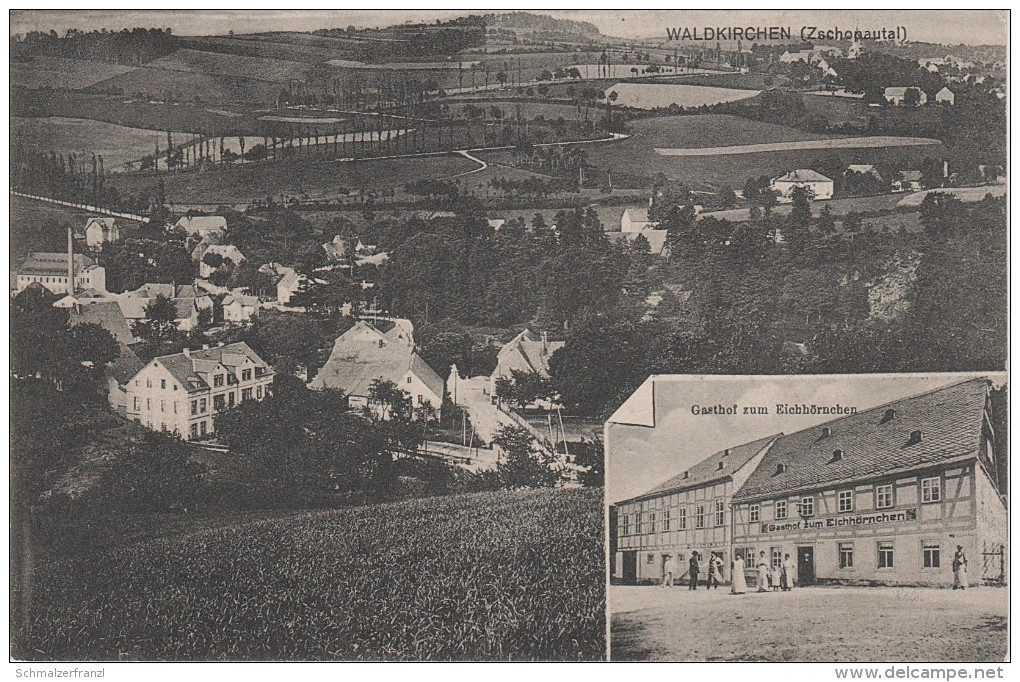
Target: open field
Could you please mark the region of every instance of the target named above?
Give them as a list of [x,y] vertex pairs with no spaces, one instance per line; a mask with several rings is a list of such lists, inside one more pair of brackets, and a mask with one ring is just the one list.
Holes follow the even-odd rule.
[[686,108],[694,108],[747,99],[758,94],[758,90],[746,90],[682,84],[634,83],[618,83],[605,88],[607,95],[615,90],[619,98],[613,104],[642,109],[650,109],[660,107],[668,107],[673,104]]
[[976,187],[942,188],[909,194],[901,199],[897,205],[904,207],[916,207],[920,206],[927,194],[935,192],[951,194],[962,201],[979,201],[989,194],[995,197],[1005,196],[1007,188],[1005,184]]
[[[166,133],[162,131],[132,128],[99,121],[59,117],[37,118],[32,119],[11,117],[12,132],[18,142],[44,152],[55,151],[62,154],[74,153],[79,156],[82,150],[103,156],[105,167],[112,172],[118,165],[141,158],[144,154],[151,154],[156,146],[166,148]],[[186,135],[176,131],[174,139],[181,140]]]
[[169,99],[178,101],[219,104],[234,102],[256,102],[267,103],[274,102],[281,89],[281,83],[256,77],[256,72],[243,76],[202,73],[193,71],[179,71],[145,67],[118,75],[93,85],[88,91],[99,93],[113,92],[134,98],[162,101]]
[[[160,175],[165,184],[168,201],[174,204],[242,204],[272,196],[278,201],[288,196],[312,199],[329,199],[339,196],[341,188],[360,188],[371,190],[398,187],[420,179],[445,177],[473,169],[478,165],[456,154],[413,158],[370,160],[344,163],[295,160],[231,167],[210,172],[194,172]],[[122,194],[148,195],[156,185],[157,177],[149,175],[121,175],[109,181]]]
[[84,61],[48,56],[36,56],[30,61],[24,62],[12,61],[10,69],[11,85],[36,88],[47,88],[76,90],[85,88],[112,77],[132,71],[134,67],[91,61]]
[[[546,121],[553,121],[561,117],[567,120],[575,120],[583,118],[583,111],[579,112],[577,106],[570,104],[563,104],[544,102],[503,100],[493,98],[471,102],[474,106],[486,109],[485,120],[491,120],[490,109],[495,106],[501,110],[506,118],[515,119],[517,115],[517,110],[519,106],[522,118],[529,120],[533,120],[541,115]],[[450,102],[450,114],[457,117],[464,117],[468,102]],[[589,119],[597,118],[600,114],[592,108],[589,112]]]
[[557,489],[540,491],[467,494],[245,522],[145,541],[104,552],[37,566],[32,575],[30,611],[18,613],[12,633],[14,655],[23,659],[276,660],[601,660],[605,649],[602,490]]
[[246,56],[184,49],[179,50],[168,56],[150,62],[148,68],[171,71],[190,72],[207,74],[249,78],[279,82],[306,77],[312,68],[307,63],[262,57]]
[[725,115],[694,115],[641,119],[630,124],[633,134],[629,139],[604,145],[593,145],[588,148],[588,161],[603,171],[611,171],[615,187],[644,187],[659,171],[672,179],[694,184],[725,185],[741,188],[748,177],[765,175],[774,176],[796,168],[811,167],[827,159],[838,158],[842,164],[890,162],[914,165],[927,157],[936,157],[941,151],[941,144],[841,149],[825,145],[821,148],[767,151],[734,155],[667,157],[656,153],[657,148],[693,148],[796,142],[819,139],[820,135],[782,126]]
[[939,144],[939,140],[928,138],[881,136],[871,136],[786,142],[778,142],[744,145],[733,145],[717,147],[675,148],[657,148],[656,153],[665,156],[712,156],[815,149],[863,149],[905,146],[928,146]]
[[731,595],[726,589],[690,591],[685,587],[670,590],[649,586],[613,586],[610,591],[612,619],[611,661],[852,661],[893,662],[921,661],[1000,662],[1007,657],[1008,592],[1000,588],[981,588],[959,591],[926,588],[838,587],[811,587],[789,591]]

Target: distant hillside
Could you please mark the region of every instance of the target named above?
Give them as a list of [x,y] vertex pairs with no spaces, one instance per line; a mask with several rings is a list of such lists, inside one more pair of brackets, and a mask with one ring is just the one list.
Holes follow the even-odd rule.
[[516,31],[575,34],[590,38],[600,38],[601,34],[596,26],[590,23],[563,19],[558,19],[545,15],[538,15],[526,12],[515,12],[504,14],[491,14],[484,17],[487,27],[499,29],[508,29]]

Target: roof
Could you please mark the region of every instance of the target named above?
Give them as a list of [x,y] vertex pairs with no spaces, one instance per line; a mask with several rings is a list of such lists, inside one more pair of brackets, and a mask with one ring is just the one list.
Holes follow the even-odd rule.
[[907,170],[903,171],[900,171],[899,175],[903,180],[907,181],[918,182],[922,179],[923,175],[921,171],[917,170]]
[[174,285],[169,283],[145,283],[136,290],[124,292],[121,297],[132,298],[154,298],[160,295],[170,298],[174,297],[175,293]]
[[190,233],[198,232],[221,231],[226,231],[227,227],[227,223],[226,218],[219,216],[185,216],[180,218],[175,226],[181,228]]
[[92,216],[86,222],[85,229],[87,230],[94,226],[102,230],[104,234],[115,228],[117,225],[115,218],[111,217],[98,217]]
[[[797,491],[830,487],[837,484],[922,468],[978,453],[985,411],[988,381],[980,378],[961,382],[935,391],[889,403],[778,438],[757,468],[734,496],[734,500],[756,500]],[[910,434],[919,430],[922,435],[920,442],[912,442]],[[884,419],[888,409],[896,410],[893,419]],[[834,450],[841,450],[843,454],[838,460],[833,457]],[[822,426],[830,428],[830,435],[823,437]],[[785,464],[785,471],[778,473],[779,463]]]
[[116,359],[106,367],[106,372],[108,376],[113,378],[121,385],[127,384],[137,373],[143,369],[144,365],[138,357],[130,347],[124,343],[120,343],[119,346],[120,353]]
[[255,365],[265,367],[270,375],[273,371],[264,360],[244,341],[206,349],[190,351],[154,358],[150,364],[158,363],[165,367],[186,391],[192,392],[209,388],[207,384],[200,374],[209,371],[219,363],[229,368],[234,367],[245,359],[251,359]]
[[811,169],[796,169],[782,176],[775,178],[774,182],[834,182],[831,179]]
[[509,342],[502,347],[497,355],[497,368],[493,371],[493,376],[509,376],[512,370],[532,372],[544,377],[549,377],[549,359],[554,352],[566,344],[562,341],[544,341],[529,329],[525,328]]
[[650,222],[647,208],[627,208],[623,215],[629,218],[633,222]]
[[311,388],[317,390],[329,388],[341,389],[351,395],[368,396],[371,385],[375,380],[388,380],[397,383],[410,371],[441,399],[445,382],[413,351],[413,340],[407,337],[408,327],[398,324],[385,333],[364,321],[358,321],[352,328],[337,338],[329,358],[310,384]]
[[[686,472],[682,472],[643,494],[624,502],[628,502],[649,498],[702,486],[729,478],[779,436],[771,435],[734,448],[726,449],[715,453],[691,467]],[[719,463],[724,464],[720,470]]]
[[906,87],[889,87],[885,88],[884,93],[885,97],[904,97],[907,90],[916,90],[921,92],[921,88],[914,86],[908,86]]
[[134,336],[117,301],[101,301],[82,306],[72,307],[69,311],[69,324],[72,326],[89,323],[96,324],[107,330],[120,344],[131,344],[134,340]]
[[[123,316],[128,319],[142,319],[146,317],[145,309],[156,297],[148,298],[133,296],[121,296],[117,301]],[[177,319],[189,319],[197,308],[196,304],[197,298],[193,297],[170,298],[175,307]]]
[[222,301],[222,306],[226,307],[236,302],[237,303],[243,306],[256,307],[259,305],[259,298],[256,296],[243,294],[232,292],[227,294]]
[[[67,253],[30,252],[16,272],[20,275],[67,275]],[[94,265],[94,260],[82,254],[74,254],[73,258],[75,273],[79,272],[89,266]]]
[[870,172],[875,170],[875,166],[872,164],[852,164],[848,165],[848,171],[861,173]]

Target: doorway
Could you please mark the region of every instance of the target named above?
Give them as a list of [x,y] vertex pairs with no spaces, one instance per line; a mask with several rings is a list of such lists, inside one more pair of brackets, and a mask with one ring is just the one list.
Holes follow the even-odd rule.
[[805,586],[814,584],[815,580],[815,571],[813,554],[814,546],[801,546],[797,548],[797,581],[799,586]]
[[637,584],[637,551],[623,551],[622,579],[625,584]]

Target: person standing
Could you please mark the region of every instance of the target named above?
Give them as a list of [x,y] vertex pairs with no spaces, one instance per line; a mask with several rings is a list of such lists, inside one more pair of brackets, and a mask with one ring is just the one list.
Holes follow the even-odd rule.
[[664,575],[662,584],[663,588],[672,587],[674,583],[674,580],[678,578],[680,572],[677,560],[676,555],[671,555],[665,563],[664,570]]
[[954,577],[953,589],[961,589],[965,590],[967,585],[967,559],[962,545],[957,545],[957,547],[952,564]]
[[766,592],[769,579],[769,567],[765,552],[761,550],[757,566],[757,574],[758,592]]
[[708,588],[710,589],[714,586],[716,590],[723,581],[723,572],[722,574],[723,561],[717,554],[713,554],[710,561],[709,574],[709,583]]
[[746,582],[744,572],[744,559],[739,555],[734,558],[732,569],[731,590],[731,594],[744,594],[746,591]]
[[784,557],[782,565],[781,582],[781,587],[783,591],[791,591],[793,584],[793,580],[794,564],[788,552]]
[[697,552],[692,552],[692,553],[689,563],[689,590],[696,590],[700,568],[699,556]]

